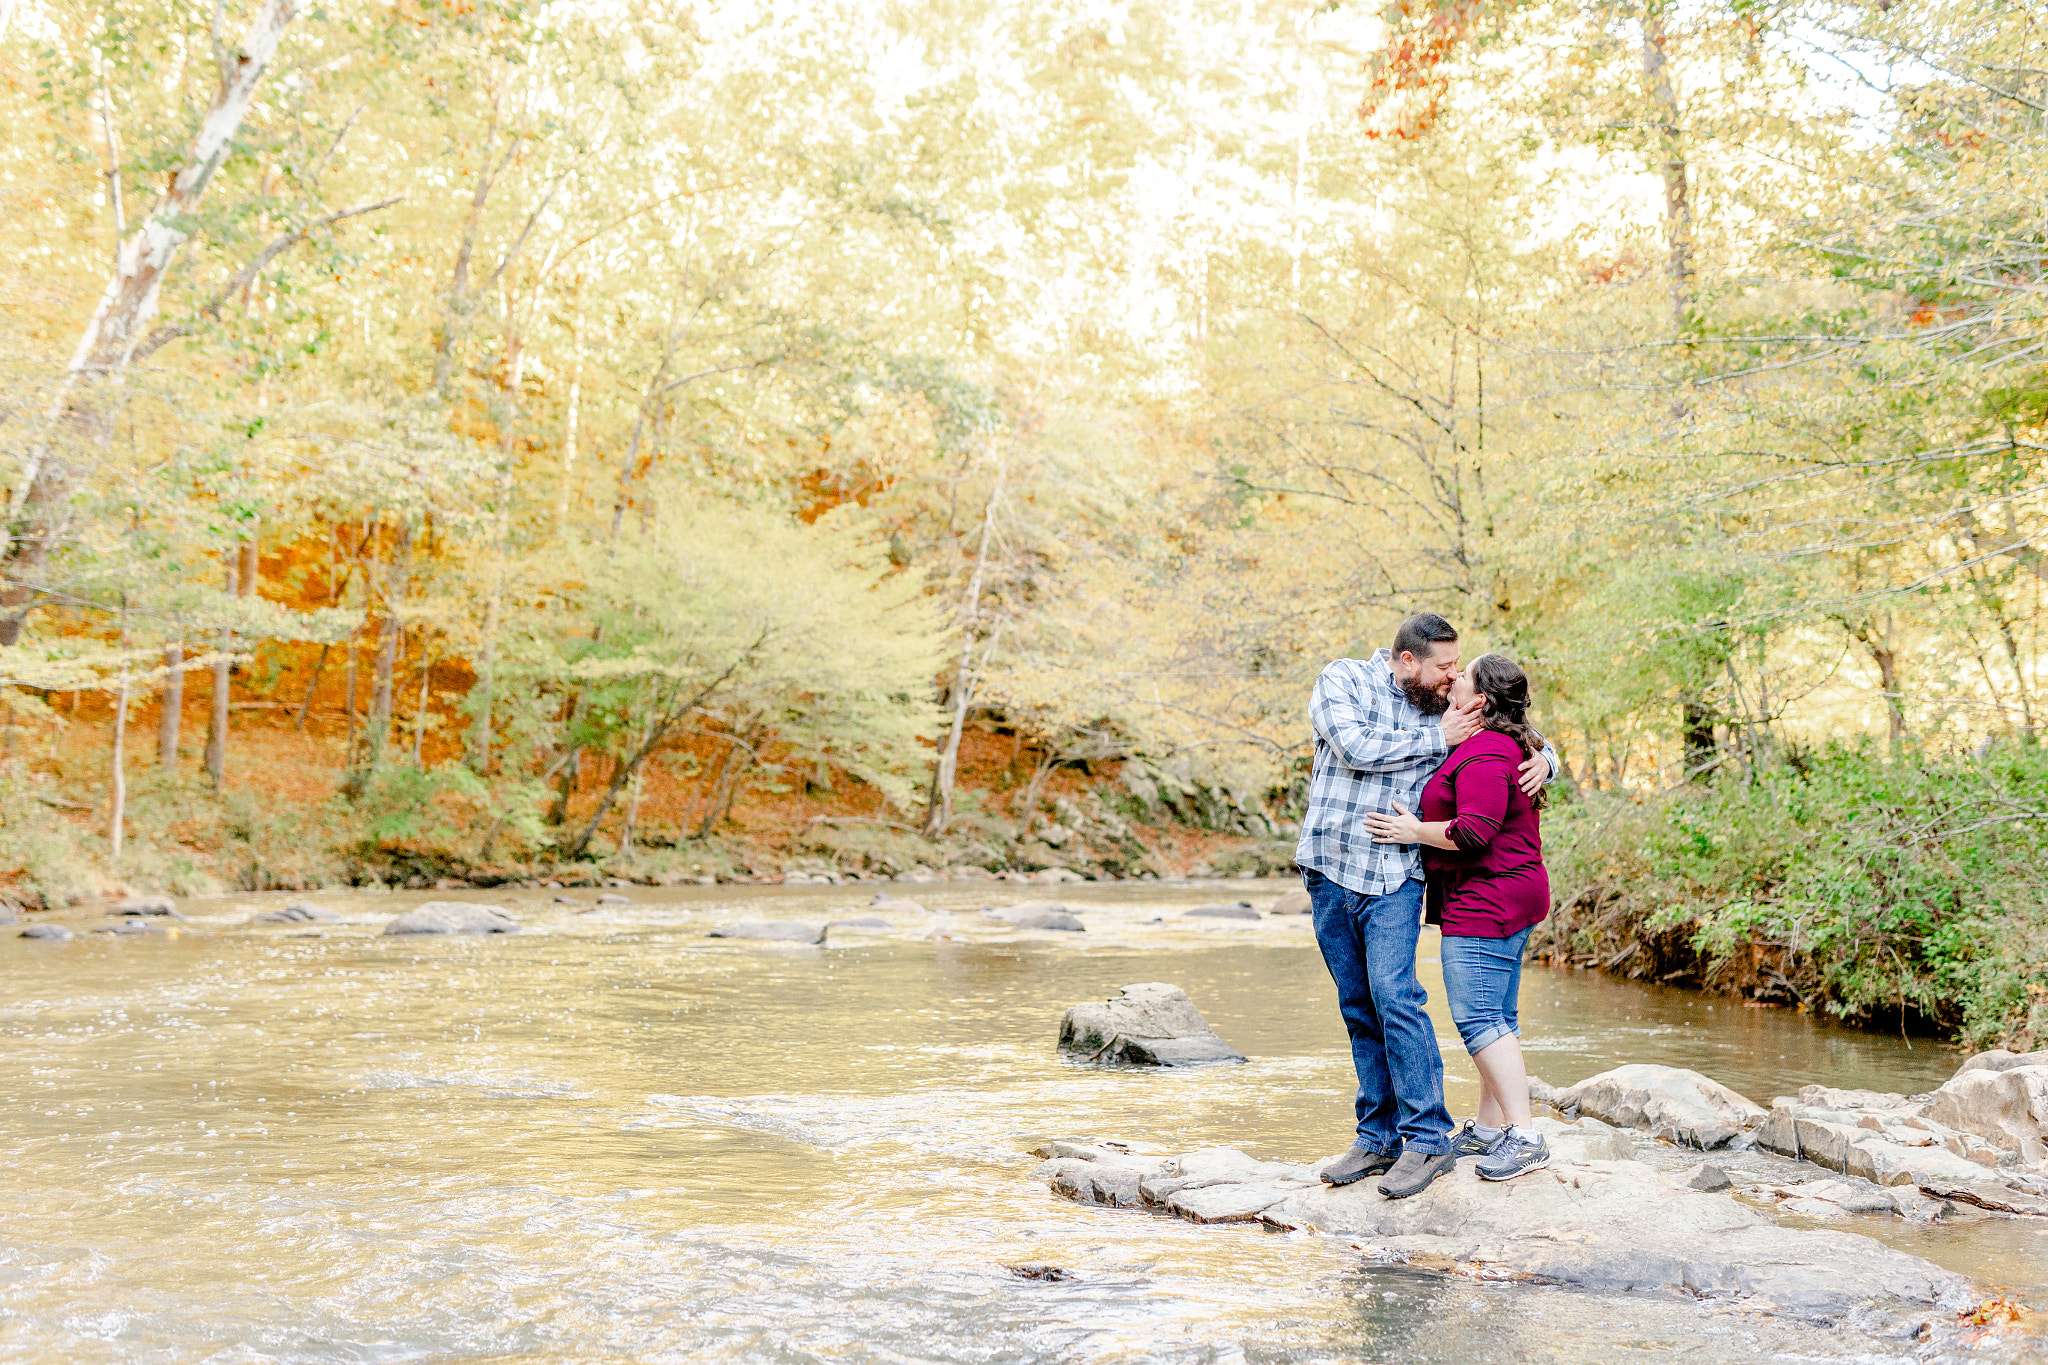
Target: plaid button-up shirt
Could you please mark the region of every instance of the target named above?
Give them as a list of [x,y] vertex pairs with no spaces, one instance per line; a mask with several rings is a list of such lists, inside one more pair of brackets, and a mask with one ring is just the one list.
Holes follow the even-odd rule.
[[1336,659],[1321,671],[1312,694],[1309,710],[1316,738],[1312,778],[1295,859],[1298,867],[1311,868],[1361,895],[1383,895],[1398,889],[1405,880],[1423,878],[1419,845],[1376,844],[1362,821],[1366,812],[1392,812],[1396,804],[1417,812],[1422,788],[1449,750],[1438,717],[1423,715],[1408,699],[1392,673],[1390,651],[1382,647],[1370,660]]

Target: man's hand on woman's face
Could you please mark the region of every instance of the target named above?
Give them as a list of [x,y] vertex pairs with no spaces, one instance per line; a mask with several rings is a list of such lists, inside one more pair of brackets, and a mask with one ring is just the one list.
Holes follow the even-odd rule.
[[1461,706],[1455,706],[1446,711],[1442,718],[1442,729],[1447,743],[1454,747],[1478,732],[1480,728],[1480,716],[1485,703],[1484,697],[1480,696]]

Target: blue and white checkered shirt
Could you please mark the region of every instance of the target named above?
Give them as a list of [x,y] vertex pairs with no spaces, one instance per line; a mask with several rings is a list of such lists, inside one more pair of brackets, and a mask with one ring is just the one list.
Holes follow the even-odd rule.
[[1362,821],[1368,811],[1392,813],[1396,803],[1417,812],[1421,790],[1448,751],[1438,717],[1423,715],[1408,699],[1392,673],[1390,651],[1382,647],[1370,660],[1338,659],[1324,667],[1311,694],[1310,713],[1316,737],[1312,777],[1295,860],[1304,869],[1312,868],[1347,888],[1365,895],[1383,895],[1398,889],[1405,880],[1423,878],[1419,845],[1376,844]]

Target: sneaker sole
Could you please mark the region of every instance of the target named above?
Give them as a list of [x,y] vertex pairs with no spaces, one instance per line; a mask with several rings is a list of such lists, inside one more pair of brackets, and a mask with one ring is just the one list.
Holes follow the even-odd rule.
[[1497,1176],[1488,1175],[1483,1171],[1477,1172],[1481,1179],[1496,1182],[1504,1182],[1535,1171],[1548,1168],[1552,1162],[1547,1153],[1542,1159],[1524,1166],[1510,1174]]

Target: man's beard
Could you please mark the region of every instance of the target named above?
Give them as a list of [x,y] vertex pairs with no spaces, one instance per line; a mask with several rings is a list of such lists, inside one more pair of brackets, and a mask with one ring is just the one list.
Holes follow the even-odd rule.
[[1440,691],[1426,687],[1417,680],[1411,679],[1400,684],[1408,701],[1424,716],[1440,715],[1447,711],[1449,706],[1448,688]]

